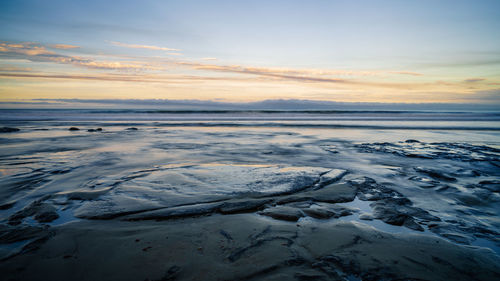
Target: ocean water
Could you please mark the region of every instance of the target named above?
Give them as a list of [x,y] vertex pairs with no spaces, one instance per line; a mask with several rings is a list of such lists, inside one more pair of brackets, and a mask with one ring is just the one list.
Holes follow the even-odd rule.
[[[432,221],[416,218],[425,235],[436,235],[462,245],[486,247],[499,253],[500,244],[500,112],[364,111],[189,111],[75,109],[1,109],[0,114],[0,127],[16,127],[19,131],[0,134],[0,223],[19,225],[60,224],[83,219],[109,219],[164,208],[186,207],[228,200],[296,194],[318,184],[330,170],[346,170],[340,181],[354,183],[367,178],[410,200],[413,207],[424,210],[440,221]],[[365,201],[368,194],[360,195],[348,206],[359,209],[359,213],[342,218],[369,224],[384,231],[393,232],[397,229],[421,233],[401,226],[388,225],[380,220],[359,220],[360,213],[369,213],[371,201]],[[56,210],[59,218],[50,222],[37,221],[36,214],[22,211],[40,205]],[[69,127],[78,127],[77,131],[69,131]]]

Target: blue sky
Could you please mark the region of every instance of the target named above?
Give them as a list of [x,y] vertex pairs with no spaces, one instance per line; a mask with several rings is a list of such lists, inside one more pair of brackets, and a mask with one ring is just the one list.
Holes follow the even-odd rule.
[[[371,101],[384,100],[434,102],[465,102],[460,96],[488,90],[488,101],[500,86],[500,1],[219,1],[106,1],[18,1],[4,0],[0,3],[0,40],[6,49],[0,56],[0,70],[7,72],[17,67],[36,72],[38,80],[32,75],[4,75],[0,82],[0,99],[43,98],[50,92],[58,98],[65,97],[117,98],[120,86],[109,81],[90,86],[80,80],[69,83],[61,78],[53,78],[54,74],[91,75],[125,75],[123,69],[93,69],[87,64],[70,65],[28,54],[11,44],[34,44],[38,47],[48,49],[56,44],[73,45],[74,49],[56,49],[46,53],[89,59],[98,63],[127,62],[156,63],[155,69],[140,70],[150,79],[152,75],[175,75],[218,78],[219,82],[192,83],[191,88],[184,84],[181,90],[164,85],[131,85],[134,90],[151,87],[142,91],[149,98],[191,98],[207,97],[212,99],[245,100],[272,98],[300,98],[351,101]],[[350,78],[343,86],[318,79],[318,75],[333,80]],[[41,85],[42,93],[34,93],[32,83]],[[257,99],[247,88],[254,86],[259,92]],[[411,93],[397,95],[394,90],[409,89]],[[434,98],[438,92],[447,96],[441,100]],[[33,45],[23,45],[22,50],[33,49]],[[258,77],[280,81],[259,81]],[[226,66],[240,66],[239,70],[230,69]],[[300,77],[290,79],[289,72]],[[473,87],[463,81],[474,81]],[[373,73],[386,73],[378,78]],[[220,92],[233,92],[234,97]],[[234,77],[241,77],[244,81],[235,81]],[[130,97],[134,93],[128,92],[124,97]],[[391,84],[385,90],[381,85]],[[257,67],[259,71],[246,71]],[[311,79],[304,83],[304,76]]]

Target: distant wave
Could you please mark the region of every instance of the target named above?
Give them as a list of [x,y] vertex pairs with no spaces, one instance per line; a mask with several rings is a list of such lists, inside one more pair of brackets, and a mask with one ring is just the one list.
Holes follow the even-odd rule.
[[226,123],[204,122],[180,122],[178,123],[172,122],[166,123],[157,123],[153,126],[170,127],[275,127],[310,128],[348,128],[371,129],[381,129],[404,130],[487,130],[500,131],[500,127],[482,127],[460,126],[398,126],[376,125],[365,125],[343,124],[316,124],[294,123]]
[[500,131],[500,125],[494,124],[493,126],[483,125],[477,126],[473,124],[465,126],[459,122],[453,123],[457,125],[437,125],[432,122],[425,122],[425,124],[417,124],[413,122],[400,122],[401,124],[391,124],[380,122],[381,123],[368,124],[361,122],[353,124],[311,123],[289,122],[225,122],[202,121],[198,122],[148,121],[93,121],[82,120],[72,121],[59,120],[55,121],[38,121],[33,121],[33,125],[39,124],[39,122],[49,122],[50,126],[63,127],[71,126],[86,127],[111,127],[115,126],[124,127],[147,127],[162,128],[175,127],[179,128],[186,127],[216,128],[214,127],[227,128],[299,128],[324,129],[360,129],[383,130],[437,130],[492,131]]

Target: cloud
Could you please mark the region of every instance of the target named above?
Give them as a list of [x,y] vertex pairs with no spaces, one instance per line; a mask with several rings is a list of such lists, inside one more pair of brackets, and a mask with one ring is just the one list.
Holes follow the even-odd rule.
[[171,111],[171,113],[179,113],[183,110],[235,111],[246,110],[285,111],[301,111],[310,112],[311,110],[326,113],[330,113],[333,111],[352,111],[367,110],[371,111],[404,110],[438,110],[461,111],[479,110],[498,111],[498,107],[492,104],[484,103],[477,104],[464,102],[465,103],[397,103],[385,102],[381,103],[377,102],[339,102],[323,100],[293,99],[271,99],[254,102],[227,102],[212,100],[180,99],[34,99],[23,102],[0,102],[0,105],[14,104],[18,106],[21,104],[28,105],[33,104],[37,106],[43,103],[50,105],[55,105],[59,104],[63,106],[74,105],[85,107],[89,104],[99,105],[109,108],[122,108],[126,110],[144,110],[145,113],[151,113]]
[[463,82],[468,83],[473,83],[480,82],[485,80],[487,79],[481,78],[471,78],[463,80]]
[[[187,66],[199,70],[205,70],[223,72],[245,74],[249,74],[282,79],[302,81],[317,82],[329,82],[342,83],[347,81],[343,79],[320,77],[322,73],[317,72],[319,71],[303,70],[298,70],[282,68],[247,67],[239,65],[223,65],[207,64],[188,62],[177,62],[178,65]],[[314,74],[321,74],[318,76],[314,76]]]
[[58,49],[68,50],[66,49],[76,49],[81,47],[73,45],[65,44],[53,44],[48,46],[51,48]]
[[[188,62],[177,62],[178,65],[190,66],[196,69],[203,70],[208,70],[226,72],[244,73],[251,74],[255,74],[273,76],[281,76],[291,78],[318,80],[319,81],[324,80],[326,81],[331,80],[332,76],[383,76],[387,74],[396,74],[418,76],[424,75],[419,73],[407,71],[382,71],[342,70],[320,69],[301,69],[283,68],[261,67],[253,67],[237,65],[220,65],[204,63]],[[327,76],[331,76],[328,78],[323,78]],[[332,79],[335,80],[342,80],[340,79]]]
[[136,71],[141,70],[161,70],[163,67],[145,62],[129,61],[100,61],[90,58],[75,56],[71,56],[55,53],[57,52],[50,51],[44,46],[40,44],[28,42],[22,43],[4,43],[0,43],[0,56],[6,56],[10,58],[17,58],[26,59],[35,62],[53,62],[63,64],[67,64],[94,69],[121,70],[132,70]]
[[0,71],[5,72],[31,72],[32,70],[32,68],[24,67],[15,66],[11,65],[0,65]]
[[417,76],[423,76],[423,74],[415,72],[407,71],[389,71],[389,73],[394,74],[406,75]]
[[218,59],[214,57],[203,57],[205,58],[201,58],[201,60],[208,61],[214,61]]
[[94,75],[84,74],[54,74],[32,73],[4,73],[0,72],[0,78],[23,78],[30,79],[34,78],[51,79],[85,80],[107,81],[124,82],[135,82],[158,83],[192,83],[197,81],[201,82],[212,81],[251,81],[251,79],[238,78],[234,77],[230,78],[224,77],[209,77],[203,76],[181,75],[135,75],[113,74],[98,74]]
[[151,45],[147,45],[129,44],[114,41],[110,41],[110,43],[114,45],[128,48],[141,49],[159,50],[162,51],[182,51],[179,49],[171,48],[155,46]]
[[20,54],[29,56],[46,55],[51,55],[55,53],[53,52],[48,50],[43,46],[42,45],[30,42],[20,43],[15,43],[1,42],[0,45],[0,52],[5,53],[9,53]]

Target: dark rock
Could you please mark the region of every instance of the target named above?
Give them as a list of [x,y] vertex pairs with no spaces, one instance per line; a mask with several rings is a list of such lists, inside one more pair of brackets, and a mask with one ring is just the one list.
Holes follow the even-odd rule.
[[420,141],[413,139],[409,139],[404,142],[406,143],[420,143]]
[[424,230],[419,224],[415,222],[415,218],[417,218],[426,221],[440,221],[439,218],[434,216],[422,209],[411,206],[412,202],[405,198],[392,198],[378,201],[369,205],[373,208],[373,217],[392,225],[403,226],[419,231],[423,231]]
[[219,212],[225,214],[231,214],[256,211],[262,208],[264,205],[273,201],[272,199],[260,199],[256,200],[243,200],[231,201],[227,201],[222,204],[219,209]]
[[318,208],[311,208],[307,209],[303,209],[304,213],[309,216],[314,218],[321,219],[327,219],[332,217],[336,214],[335,213],[329,210]]
[[34,216],[34,219],[40,222],[50,222],[58,218],[59,216],[55,207],[50,204],[43,202],[43,197],[42,199],[35,201],[21,210],[15,213],[9,217],[9,225],[15,225],[20,224],[23,219],[27,217]]
[[66,192],[59,193],[59,195],[66,195],[68,199],[73,200],[93,200],[104,194],[106,194],[110,189],[111,191],[112,187],[108,187],[108,188],[101,189],[85,190],[78,191]]
[[403,198],[403,195],[398,192],[394,190],[377,183],[373,179],[366,177],[362,178],[353,179],[348,182],[358,188],[357,196],[360,200],[367,201],[374,201],[393,198]]
[[262,215],[271,217],[278,220],[292,221],[295,222],[299,220],[300,218],[304,216],[304,215],[300,209],[284,206],[276,206],[278,207],[273,207],[260,212],[258,213]]
[[131,131],[135,131],[139,129],[135,127],[131,127],[126,129],[126,130]]
[[320,189],[299,193],[284,197],[280,198],[278,202],[282,204],[292,202],[307,201],[311,201],[333,203],[342,203],[349,202],[353,201],[356,196],[358,189],[356,186],[345,183],[339,183],[337,184],[330,184]]
[[67,130],[72,131],[76,131],[81,130],[79,128],[75,127],[71,127]]
[[56,210],[53,206],[49,205],[45,205],[44,208],[40,209],[34,217],[34,219],[41,223],[45,223],[50,222],[55,220],[60,217],[59,216],[56,211]]
[[222,203],[202,203],[198,204],[167,208],[143,212],[126,216],[123,220],[128,220],[132,221],[139,220],[164,220],[185,217],[198,216],[212,213],[219,209]]
[[0,127],[0,133],[7,133],[20,131],[21,130],[17,128],[7,127]]
[[86,131],[91,132],[96,132],[96,130],[94,129],[89,129]]
[[301,210],[305,213],[305,214],[314,218],[320,219],[335,218],[339,218],[339,217],[352,215],[356,210],[346,207],[328,204],[321,204],[321,203],[309,208],[305,208]]
[[96,131],[103,131],[103,129],[101,128],[97,128]]
[[451,182],[455,182],[456,180],[457,179],[452,176],[448,175],[445,172],[441,171],[437,171],[432,169],[421,167],[414,167],[415,171],[425,174],[435,179],[440,180]]

